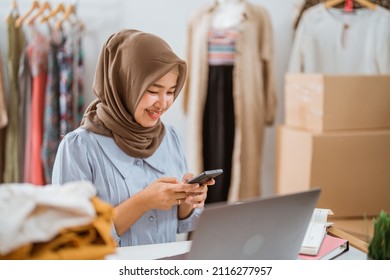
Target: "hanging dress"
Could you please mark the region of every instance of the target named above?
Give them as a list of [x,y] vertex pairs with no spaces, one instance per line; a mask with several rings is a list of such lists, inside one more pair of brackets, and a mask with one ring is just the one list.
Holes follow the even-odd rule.
[[44,120],[44,131],[42,147],[42,160],[44,168],[46,182],[51,184],[51,179],[54,162],[58,147],[61,140],[60,135],[60,119],[59,98],[60,94],[59,87],[60,89],[59,74],[59,66],[57,58],[58,52],[64,42],[62,35],[60,30],[56,30],[52,29],[50,33],[50,46],[48,60],[48,72],[46,90]]
[[208,38],[208,57],[209,65],[207,94],[203,118],[203,164],[205,170],[217,169],[221,168],[225,171],[217,180],[213,187],[209,188],[206,203],[218,202],[227,200],[231,177],[232,157],[234,142],[235,125],[233,93],[233,76],[235,52],[235,43],[239,34],[237,30],[233,29],[219,30],[211,29]]
[[6,127],[8,123],[7,107],[6,100],[4,85],[3,69],[2,66],[3,65],[1,55],[0,58],[0,66],[1,64],[0,71],[0,184],[3,183],[3,177],[5,158],[5,149],[4,151],[5,145],[5,137]]
[[19,182],[21,177],[20,162],[20,156],[19,129],[19,117],[18,113],[19,101],[19,94],[18,75],[19,61],[24,45],[24,36],[23,31],[15,26],[15,23],[18,15],[12,12],[7,18],[8,44],[8,59],[7,63],[9,83],[9,103],[8,126],[6,130],[5,151],[4,182]]
[[[229,190],[228,201],[236,201],[261,195],[261,172],[263,141],[266,126],[274,124],[276,109],[276,93],[274,76],[273,39],[272,23],[266,9],[261,6],[245,1],[244,18],[238,27],[239,35],[235,43],[235,53],[233,73],[234,127],[234,140],[233,147],[230,186],[226,186]],[[193,141],[187,148],[188,163],[191,171],[195,173],[201,172],[204,168],[203,151],[203,121],[206,99],[210,90],[209,86],[208,36],[210,29],[212,16],[217,4],[215,3],[211,5],[207,5],[198,11],[190,18],[187,33],[187,56],[188,70],[187,81],[183,93],[183,110],[187,117],[189,129],[186,136]],[[217,108],[210,109],[216,114]]]
[[62,137],[79,126],[83,112],[84,99],[83,92],[83,51],[81,43],[82,26],[78,21],[70,25],[68,29],[64,33],[65,42],[59,50],[57,56],[60,74],[60,135]]
[[20,181],[24,183],[24,171],[26,151],[26,146],[28,134],[29,126],[30,111],[31,99],[31,86],[32,78],[30,70],[30,66],[28,56],[27,42],[26,42],[22,53],[20,58],[18,78],[20,98],[19,103],[19,127],[20,159]]
[[45,185],[44,170],[41,158],[41,152],[43,137],[43,128],[44,110],[47,76],[49,44],[48,39],[39,32],[36,27],[32,26],[32,35],[33,35],[28,47],[28,52],[32,76],[32,89],[31,104],[30,117],[29,134],[28,138],[29,142],[26,146],[26,158],[25,181],[37,185]]
[[309,8],[304,12],[297,28],[290,57],[289,66],[288,71],[294,73],[314,73],[337,74],[356,74],[381,75],[390,73],[390,11],[378,6],[374,10],[366,9],[357,9],[352,13],[345,13],[341,10],[334,8],[328,8],[322,3]]

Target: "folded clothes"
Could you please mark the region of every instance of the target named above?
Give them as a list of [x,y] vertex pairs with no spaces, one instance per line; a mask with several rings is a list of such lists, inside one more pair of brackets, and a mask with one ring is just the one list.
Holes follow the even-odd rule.
[[0,255],[6,255],[18,248],[36,243],[48,242],[68,228],[84,226],[91,224],[96,219],[97,213],[92,200],[96,193],[94,186],[89,182],[83,181],[79,181],[66,184],[60,187],[52,185],[48,185],[43,187],[39,187],[29,184],[4,184],[0,186]]
[[112,218],[113,209],[111,205],[104,202],[97,197],[93,197],[92,202],[95,208],[97,215],[95,219],[88,225],[65,228],[57,235],[52,239],[46,242],[37,242],[29,243],[20,247],[5,255],[0,255],[0,259],[17,260],[86,260],[105,259],[106,256],[115,253],[117,244],[111,234]]

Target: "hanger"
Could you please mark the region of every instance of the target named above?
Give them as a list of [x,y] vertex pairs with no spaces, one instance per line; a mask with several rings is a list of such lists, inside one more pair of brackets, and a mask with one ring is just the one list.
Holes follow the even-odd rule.
[[40,6],[39,2],[37,1],[33,1],[33,2],[29,10],[24,15],[20,17],[16,20],[15,25],[17,28],[20,27],[23,22],[34,10],[39,8]]
[[36,19],[45,12],[45,10],[51,11],[51,6],[49,2],[44,2],[44,4],[40,6],[39,10],[38,11],[27,23],[29,25],[33,24]]
[[65,11],[63,16],[56,24],[56,28],[59,29],[61,28],[63,23],[68,20],[68,22],[71,18],[69,17],[73,16],[74,22],[77,22],[79,25],[80,30],[84,30],[85,27],[83,23],[77,16],[76,9],[75,5],[71,4],[70,4]]
[[13,11],[18,9],[18,6],[16,0],[14,0],[12,1],[11,10]]
[[46,21],[52,17],[57,15],[58,13],[63,12],[63,13],[65,12],[65,8],[63,4],[61,3],[59,4],[58,5],[58,6],[47,15],[43,17],[40,21],[40,23],[46,22]]
[[8,18],[8,17],[12,15],[16,17],[20,16],[19,15],[18,6],[16,0],[13,0],[11,4],[11,8],[9,13],[7,17],[6,18],[6,22]]
[[75,8],[73,4],[70,4],[66,9],[64,13],[62,18],[56,23],[56,28],[59,29],[64,21],[68,20],[71,15],[76,15],[76,13]]
[[[367,0],[353,0],[355,1],[361,5],[368,8],[372,10],[376,8],[376,4]],[[324,4],[326,8],[329,8],[337,5],[343,2],[345,2],[345,0],[328,0],[327,2],[326,0]]]

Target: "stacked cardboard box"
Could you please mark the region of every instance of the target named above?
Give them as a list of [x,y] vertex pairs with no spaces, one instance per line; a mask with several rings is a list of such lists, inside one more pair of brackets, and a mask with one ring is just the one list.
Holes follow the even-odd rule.
[[316,74],[287,74],[285,82],[285,125],[280,126],[277,131],[276,172],[276,188],[278,193],[287,193],[319,187],[323,190],[317,206],[332,209],[337,217],[361,217],[365,215],[372,216],[378,215],[381,210],[390,211],[390,76],[336,76]]

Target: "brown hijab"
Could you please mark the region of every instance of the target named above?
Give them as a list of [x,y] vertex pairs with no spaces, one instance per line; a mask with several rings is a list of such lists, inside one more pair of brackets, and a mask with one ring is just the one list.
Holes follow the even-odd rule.
[[110,36],[103,47],[97,64],[93,87],[94,92],[97,97],[87,108],[81,123],[82,127],[95,133],[112,137],[118,146],[129,156],[142,158],[151,156],[162,142],[165,131],[163,123],[159,120],[155,126],[147,128],[142,126],[135,121],[134,114],[140,99],[149,86],[160,79],[172,69],[180,69],[175,94],[175,99],[183,87],[187,70],[185,62],[178,57],[164,40],[155,35],[135,30],[124,30]]

